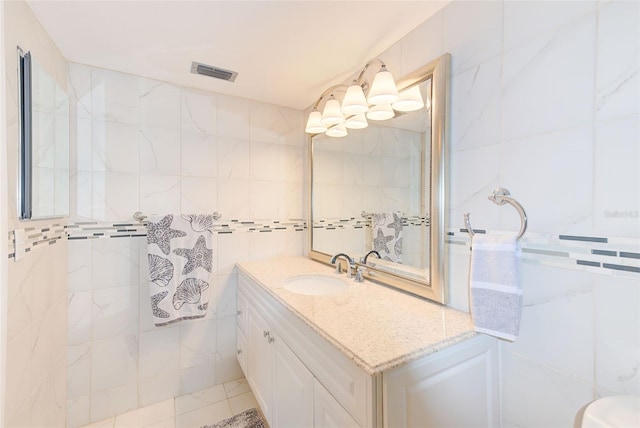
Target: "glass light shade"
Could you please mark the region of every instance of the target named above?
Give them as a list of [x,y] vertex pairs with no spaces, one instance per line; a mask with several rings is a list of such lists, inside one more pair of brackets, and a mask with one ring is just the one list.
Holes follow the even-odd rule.
[[364,113],[368,110],[368,105],[362,89],[360,86],[355,83],[348,87],[347,91],[342,103],[342,111],[344,115],[355,115],[359,114]]
[[332,137],[343,137],[347,135],[348,133],[344,124],[339,124],[330,128],[326,131],[326,135]]
[[350,117],[346,119],[345,124],[346,128],[353,129],[362,129],[367,127],[368,123],[366,119],[365,114],[361,113]]
[[399,98],[398,93],[392,74],[383,66],[379,72],[375,76],[368,94],[367,100],[369,104],[377,105],[380,104],[390,104],[396,102]]
[[321,121],[327,126],[344,123],[344,115],[342,114],[340,105],[338,101],[332,96],[326,103],[322,114]]
[[370,108],[366,115],[367,118],[371,120],[386,120],[391,118],[395,116],[395,114],[390,104],[381,104],[379,105],[375,105]]
[[404,112],[408,112],[418,110],[424,107],[424,102],[421,95],[419,86],[416,85],[409,89],[399,94],[399,100],[392,104],[393,109],[399,111]]
[[321,121],[321,114],[318,110],[313,110],[310,114],[306,125],[305,132],[310,134],[314,134],[326,132],[327,128]]

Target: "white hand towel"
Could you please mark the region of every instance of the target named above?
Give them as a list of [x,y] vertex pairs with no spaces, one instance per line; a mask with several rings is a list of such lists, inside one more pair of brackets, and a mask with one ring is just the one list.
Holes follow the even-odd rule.
[[147,241],[151,303],[155,326],[162,326],[183,319],[191,319],[204,317],[208,308],[210,287],[212,275],[212,235],[213,217],[209,215],[165,215],[161,216],[151,216],[147,225]]
[[397,263],[402,263],[402,227],[402,214],[397,212],[390,212],[386,213],[376,213],[372,214],[372,236],[373,240],[372,244],[373,250],[377,251],[382,259]]
[[470,271],[470,294],[471,312],[476,331],[513,341],[518,338],[520,321],[522,309],[522,290],[519,284],[519,276],[521,251],[515,236],[489,235],[475,234],[472,239],[472,245]]

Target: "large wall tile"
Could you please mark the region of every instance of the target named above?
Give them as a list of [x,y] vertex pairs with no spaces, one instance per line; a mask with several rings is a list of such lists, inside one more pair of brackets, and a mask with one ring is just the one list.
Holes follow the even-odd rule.
[[185,213],[199,213],[203,214],[212,213],[216,211],[220,211],[217,194],[218,190],[217,180],[205,177],[181,177],[181,204],[180,212]]
[[138,128],[134,125],[94,120],[91,127],[92,135],[92,151],[93,155],[92,164],[93,171],[104,171],[138,173]]
[[[119,336],[92,342],[91,371],[91,388],[92,392],[102,391],[117,387],[124,386],[137,381],[138,373],[138,338],[136,335]],[[94,405],[92,397],[92,408]]]
[[600,276],[596,285],[595,303],[596,321],[595,326],[596,344],[595,348],[596,374],[596,385],[616,394],[623,394],[640,395],[640,374],[638,368],[640,364],[640,316],[637,309],[640,305],[640,281],[636,279],[627,279],[614,276]]
[[139,122],[142,127],[150,127],[176,131],[180,129],[181,121],[180,109],[181,105],[180,100],[180,89],[176,86],[162,82],[139,77],[139,111],[140,117]]
[[594,178],[595,187],[594,191],[595,205],[595,233],[607,236],[615,236],[633,238],[640,238],[640,221],[639,217],[640,197],[640,143],[640,116],[633,115],[627,117],[596,122],[596,130]]
[[640,3],[633,1],[610,1],[599,5],[598,25],[596,83],[596,111],[598,119],[603,119],[640,112],[640,59]]
[[180,357],[180,326],[175,325],[167,327],[159,328],[151,331],[140,333],[139,346],[139,368],[138,372],[140,378],[153,378],[158,377],[167,372],[177,371],[179,369]]
[[93,291],[92,336],[93,341],[116,336],[135,334],[138,332],[138,298],[139,293],[137,287],[127,286],[122,287],[113,287],[101,289],[97,289]]
[[138,185],[139,175],[132,173],[108,172],[95,171],[92,175],[92,219],[101,221],[130,219],[133,213],[138,210],[139,190]]
[[[181,166],[180,156],[181,152],[180,138],[180,134],[179,130],[147,127],[141,127],[139,133],[140,157],[140,172],[144,174],[153,174],[176,175],[180,174]],[[121,156],[125,153],[124,151]]]
[[[403,54],[402,57],[402,70],[405,75],[423,66],[439,57],[445,52],[443,46],[443,40],[444,34],[443,30],[444,20],[444,11],[439,11],[422,24],[405,36],[401,41]],[[406,53],[420,52],[420,55],[405,54]]]
[[[510,141],[503,144],[502,164],[502,183],[526,209],[529,221],[528,230],[534,232],[554,231],[558,233],[592,234],[593,174],[593,131],[591,126],[584,126],[515,141]],[[508,230],[519,229],[520,220],[515,210],[506,210],[501,206],[501,225]]]
[[[176,175],[164,175],[146,174],[140,176],[140,210],[145,213],[151,214],[180,213],[180,176]],[[133,210],[128,216],[129,218],[133,215]]]
[[494,144],[501,140],[501,96],[502,58],[499,57],[478,65],[453,77],[451,83],[451,121],[456,125],[451,127],[450,146],[452,150],[461,150]]
[[[140,244],[141,239],[124,239],[107,239],[94,241],[93,246],[92,269],[92,288],[96,289],[128,286],[133,287],[137,286],[138,282],[138,264],[139,260],[138,253],[138,247]],[[117,265],[118,269],[114,269]]]
[[138,97],[138,77],[121,73],[114,73],[107,70],[94,68],[91,73],[92,83],[92,90],[91,95],[92,109],[91,111],[94,118],[101,118],[106,121],[123,123],[133,125],[137,125],[139,120]]
[[123,413],[129,410],[137,408],[137,383],[131,383],[110,389],[94,392],[91,394],[90,415],[90,421],[98,421],[117,414]]
[[595,12],[596,6],[596,0],[567,1],[559,1],[543,2],[527,0],[504,1],[504,50],[508,51],[523,43],[528,42],[549,31],[561,31],[562,27],[569,25],[575,20],[590,12]]
[[548,368],[533,361],[508,352],[502,352],[503,420],[508,424],[520,427],[540,427],[557,428],[574,426],[575,417],[579,410],[586,404],[593,400],[593,389],[590,383],[577,380],[573,377],[553,369]]
[[181,88],[181,99],[182,103],[181,110],[181,128],[183,133],[193,133],[199,135],[215,136],[217,133],[217,95],[212,93],[191,89]]
[[[588,328],[584,328],[585,325],[593,325],[593,310],[594,300],[592,292],[580,293],[538,304],[526,305],[523,309],[520,330],[520,337],[515,343],[502,345],[505,351],[516,354],[550,368],[558,370],[588,383],[592,380],[594,367],[593,352],[595,338],[593,330]],[[518,376],[508,371],[502,371],[505,377]]]
[[200,134],[191,132],[181,134],[181,172],[182,176],[192,176],[216,178],[218,175],[218,167],[217,163],[218,149],[217,137],[204,134]]
[[595,63],[595,35],[596,13],[589,13],[556,31],[550,31],[505,53],[503,60],[503,140],[525,137],[566,128],[589,124],[593,120]]
[[499,55],[502,51],[503,29],[503,2],[477,2],[457,1],[452,3],[443,10],[444,16],[444,52],[449,52],[452,56],[451,70],[453,75],[468,69]]

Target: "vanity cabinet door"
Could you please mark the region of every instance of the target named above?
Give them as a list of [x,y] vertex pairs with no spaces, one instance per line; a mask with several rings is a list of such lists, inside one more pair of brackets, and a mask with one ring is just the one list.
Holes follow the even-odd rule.
[[330,393],[324,387],[317,379],[314,379],[314,426],[317,428],[350,428],[359,427],[359,425]]
[[384,427],[493,427],[500,426],[498,360],[496,340],[487,336],[479,336],[443,350],[431,355],[383,373]]
[[281,428],[305,428],[314,426],[313,410],[313,375],[284,342],[276,335],[274,343],[275,352],[274,357],[273,422],[271,426]]
[[268,325],[256,310],[247,305],[247,355],[246,363],[247,369],[246,374],[247,380],[263,413],[270,425],[272,425],[272,402],[273,380],[273,347],[269,341],[272,334]]

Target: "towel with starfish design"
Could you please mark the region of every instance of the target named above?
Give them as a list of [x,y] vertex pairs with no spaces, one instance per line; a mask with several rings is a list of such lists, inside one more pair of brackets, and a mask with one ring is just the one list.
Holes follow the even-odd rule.
[[155,326],[162,326],[183,319],[191,319],[204,317],[208,308],[210,283],[212,278],[212,239],[213,215],[163,215],[161,216],[151,216],[147,225],[147,243],[151,303]]
[[372,246],[380,255],[382,259],[398,263],[402,263],[402,214],[398,212],[389,212],[385,213],[376,213],[372,214],[372,233],[373,241]]

